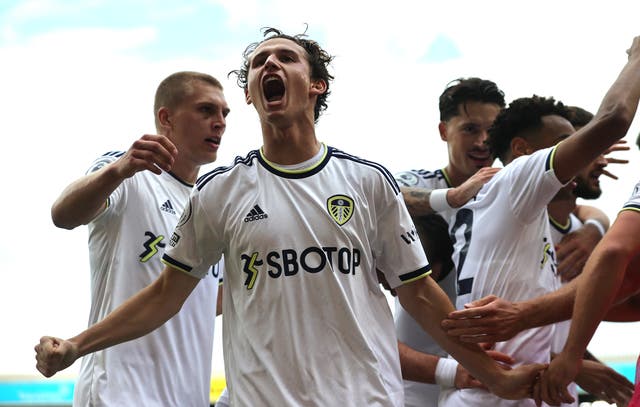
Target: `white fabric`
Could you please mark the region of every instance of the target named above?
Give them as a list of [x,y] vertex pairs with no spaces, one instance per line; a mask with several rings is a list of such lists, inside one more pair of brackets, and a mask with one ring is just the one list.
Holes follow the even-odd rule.
[[607,232],[606,231],[602,223],[599,221],[595,219],[588,219],[585,221],[585,225],[590,224],[594,226],[599,232],[601,236],[605,236],[603,235]]
[[622,209],[623,210],[631,210],[640,211],[640,182],[638,182],[634,188],[634,189],[629,199],[625,204]]
[[[446,353],[402,307],[397,297],[395,303],[395,325],[398,339],[410,347],[421,352],[435,355],[446,358]],[[430,189],[442,189],[451,187],[443,170],[430,171],[422,170],[413,170],[395,174],[395,178],[400,186],[415,187]],[[412,381],[404,380],[405,402],[406,407],[436,407],[440,390],[440,386],[436,384],[429,384]],[[451,270],[445,277],[438,282],[440,286],[447,295],[452,303],[455,304],[456,298],[456,275],[455,270]]]
[[457,373],[458,363],[456,360],[449,358],[440,358],[438,361],[435,372],[435,382],[439,385],[443,387],[454,387],[456,374]]
[[427,262],[396,183],[386,169],[377,164],[362,160],[329,147],[323,160],[312,168],[296,171],[282,171],[268,164],[258,151],[250,152],[246,158],[237,157],[233,166],[214,170],[200,179],[191,197],[190,206],[178,226],[163,261],[201,277],[223,252],[226,259],[223,331],[225,366],[231,406],[338,406],[403,406],[403,395],[398,353],[391,312],[377,279],[376,268],[382,271],[392,288],[429,273]]
[[439,212],[445,211],[453,209],[448,202],[447,198],[447,194],[450,188],[445,189],[440,189],[431,191],[429,202],[431,207],[434,211]]
[[[521,301],[542,295],[558,288],[554,247],[551,240],[546,206],[562,186],[556,177],[550,165],[554,148],[538,150],[532,155],[518,158],[498,172],[480,191],[475,199],[459,209],[449,222],[454,241],[454,261],[459,272],[457,308],[461,308],[468,302],[493,294],[510,301]],[[495,344],[496,350],[512,355],[518,365],[529,363],[549,363],[554,326],[544,326],[523,331],[510,340]],[[510,401],[501,399],[482,389],[442,390],[440,405],[447,407],[477,405],[497,407],[508,406],[535,406],[533,400]]]
[[[221,276],[216,268],[214,277],[210,270],[185,303],[180,313],[155,331],[141,338],[83,357],[74,397],[74,406],[209,406],[209,395],[215,310],[218,281]],[[124,181],[110,197],[108,208],[89,224],[89,243],[91,270],[91,306],[89,324],[97,323],[128,298],[155,280],[163,268],[160,259],[172,231],[187,201],[192,188],[167,173],[156,175],[148,171],[143,171]],[[120,154],[110,154],[97,160],[90,171],[115,160]]]
[[230,405],[229,396],[227,388],[225,387],[219,396],[215,403],[215,407],[229,407]]

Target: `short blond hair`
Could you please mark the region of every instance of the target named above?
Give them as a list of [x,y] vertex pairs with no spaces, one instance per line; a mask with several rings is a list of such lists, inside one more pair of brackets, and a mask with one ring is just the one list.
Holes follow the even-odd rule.
[[206,83],[222,90],[223,87],[219,80],[208,74],[192,71],[182,71],[171,74],[160,83],[156,91],[154,101],[154,115],[156,128],[160,130],[160,124],[158,120],[158,112],[163,107],[172,109],[179,105],[192,93],[193,89],[192,84],[196,81],[200,81]]

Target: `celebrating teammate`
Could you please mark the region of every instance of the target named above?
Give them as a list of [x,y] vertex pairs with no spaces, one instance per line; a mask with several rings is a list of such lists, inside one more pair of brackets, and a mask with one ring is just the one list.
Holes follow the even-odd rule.
[[[97,323],[133,295],[155,280],[160,275],[162,250],[169,244],[169,238],[188,199],[200,166],[214,161],[226,126],[226,116],[229,111],[220,82],[208,74],[193,72],[177,72],[164,79],[157,88],[154,107],[157,134],[144,135],[125,152],[112,152],[99,157],[86,175],[68,186],[52,206],[53,222],[60,227],[70,229],[88,223],[91,272],[91,304],[89,325]],[[83,358],[75,390],[74,406],[117,406],[141,404],[147,406],[210,406],[210,380],[217,291],[220,275],[217,267],[210,271],[185,303],[182,312],[153,333],[137,340],[92,353]],[[65,345],[57,339],[48,337],[41,341],[40,348],[53,350]],[[196,343],[188,352],[168,352],[167,349],[182,349],[185,343]]]
[[[455,249],[454,254],[458,276],[458,307],[492,293],[511,301],[524,301],[558,289],[553,246],[550,235],[546,206],[564,184],[626,133],[635,113],[640,95],[640,41],[637,37],[633,42],[628,62],[605,96],[598,112],[589,124],[575,133],[569,121],[569,111],[560,103],[537,96],[515,100],[499,115],[490,131],[489,143],[492,149],[505,165],[481,190],[475,199],[456,211],[450,220]],[[496,344],[496,349],[513,356],[518,363],[548,362],[551,354],[552,326],[542,326],[521,332],[510,340]],[[440,398],[443,406],[454,406],[479,404],[508,406],[517,404],[496,397],[481,389],[464,389],[450,392]],[[516,405],[527,405],[533,402],[522,401]]]
[[[494,161],[486,142],[489,128],[500,111],[505,105],[504,94],[493,81],[477,78],[461,78],[450,83],[439,97],[440,122],[438,128],[441,139],[447,143],[448,163],[444,168],[433,171],[415,170],[400,172],[394,176],[401,189],[416,190],[421,187],[430,190],[458,187],[481,170],[486,182],[499,168],[489,168]],[[405,396],[405,407],[437,406],[440,386],[454,386],[460,388],[480,385],[455,360],[446,358],[446,354],[441,348],[416,322],[401,306],[396,297],[395,322],[403,364],[403,374],[408,360],[412,356],[416,366],[413,380],[404,380]],[[414,222],[432,269],[431,275],[444,291],[452,302],[456,302],[456,275],[451,258],[453,250],[446,221],[437,213],[414,217]],[[404,345],[423,353],[403,349]]]

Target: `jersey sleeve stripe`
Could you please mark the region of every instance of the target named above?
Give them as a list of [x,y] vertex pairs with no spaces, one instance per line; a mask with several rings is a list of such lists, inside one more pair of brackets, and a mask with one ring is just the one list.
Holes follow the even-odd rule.
[[165,264],[172,267],[188,273],[192,272],[192,267],[191,267],[180,262],[176,260],[169,256],[165,253],[162,258],[161,261]]
[[621,212],[626,210],[630,210],[640,212],[640,204],[626,204],[621,210]]
[[555,156],[557,145],[553,147],[552,151],[548,154],[545,164],[545,171],[549,171],[549,170],[553,169],[553,157]]
[[248,153],[246,157],[241,157],[239,156],[235,157],[233,164],[228,166],[218,167],[209,172],[204,174],[197,179],[196,184],[196,189],[201,190],[204,186],[207,183],[216,176],[223,173],[228,172],[236,166],[241,165],[245,165],[249,166],[253,165],[253,161],[258,155],[258,150],[253,150]]
[[406,283],[411,282],[431,274],[431,269],[430,265],[426,266],[412,272],[406,273],[399,276],[399,278],[402,282]]
[[104,156],[121,157],[126,152],[120,151],[110,151],[104,154],[102,155]]
[[400,194],[400,189],[394,177],[385,167],[380,164],[371,161],[365,160],[355,156],[349,154],[335,148],[331,148],[333,156],[337,158],[343,159],[347,159],[361,164],[369,166],[379,171],[389,183],[396,194]]

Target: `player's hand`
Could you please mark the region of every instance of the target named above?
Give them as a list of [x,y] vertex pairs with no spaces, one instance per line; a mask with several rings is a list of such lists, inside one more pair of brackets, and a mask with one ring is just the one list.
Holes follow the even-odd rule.
[[475,196],[478,192],[501,168],[489,167],[484,167],[479,170],[462,184],[455,188],[453,188],[447,192],[447,200],[450,206],[454,208],[458,208],[462,206]]
[[[629,160],[615,158],[609,156],[612,152],[621,151],[626,151],[630,150],[630,146],[626,145],[626,140],[619,140],[605,151],[604,154],[607,165],[612,164],[628,164]],[[602,174],[617,181],[618,177],[607,170],[603,169]]]
[[36,368],[46,377],[50,377],[59,371],[64,369],[71,365],[78,357],[78,352],[76,346],[71,342],[58,338],[47,336],[43,336],[40,341],[34,348],[36,355]]
[[585,225],[578,229],[564,236],[558,245],[556,245],[556,253],[558,264],[558,272],[563,283],[571,280],[581,273],[584,266],[588,258],[599,241],[601,240],[602,236],[597,228],[592,225]]
[[132,176],[139,171],[148,170],[156,174],[161,174],[162,170],[166,171],[170,171],[177,155],[178,151],[174,144],[165,135],[155,135],[145,134],[139,139],[135,141],[125,154],[112,164],[118,169],[118,174],[124,179]]
[[511,370],[502,370],[502,376],[495,385],[488,387],[491,392],[501,398],[513,400],[532,398],[534,386],[542,371],[548,365],[540,364],[523,365]]
[[572,361],[562,353],[552,360],[548,368],[544,371],[539,379],[535,384],[533,397],[537,405],[540,406],[542,402],[555,406],[565,403],[572,403],[575,401],[568,389],[569,384],[574,381],[580,369],[581,361]]
[[640,36],[637,36],[633,39],[631,47],[626,51],[628,55],[628,59],[630,59],[640,57]]
[[627,406],[634,392],[634,384],[629,381],[625,377],[609,367],[599,362],[590,360],[583,360],[581,368],[574,381],[584,390],[588,393],[610,404],[615,404],[619,406]]
[[465,309],[453,311],[442,321],[441,325],[448,335],[458,337],[463,342],[479,343],[484,342],[498,342],[510,339],[525,328],[521,311],[517,304],[502,299],[493,295],[491,295],[465,305]]

